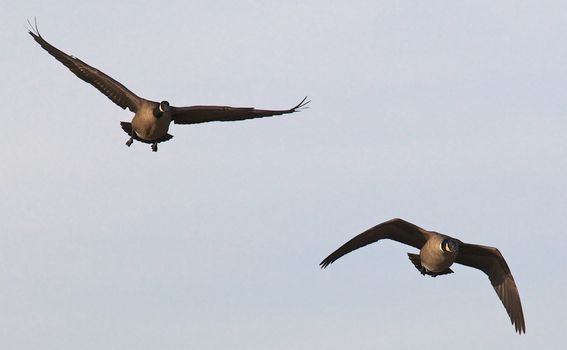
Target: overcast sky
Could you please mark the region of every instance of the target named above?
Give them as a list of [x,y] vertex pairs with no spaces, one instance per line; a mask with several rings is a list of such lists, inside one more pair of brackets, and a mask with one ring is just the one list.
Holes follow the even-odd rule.
[[[2,1],[0,17],[0,95],[3,103],[0,133],[0,347],[7,350],[34,349],[412,349],[427,341],[440,348],[477,349],[481,348],[550,349],[565,345],[567,274],[564,254],[567,249],[567,4],[563,1],[145,1],[127,4],[116,1]],[[171,127],[174,138],[153,154],[147,144],[124,145],[128,137],[118,124],[133,117],[76,76],[37,45],[23,26],[35,16],[44,39],[114,77],[140,96],[176,105],[215,104],[276,109],[290,108],[308,94],[311,108],[289,116],[234,122]],[[455,274],[434,278],[421,276],[406,256],[416,249],[389,241],[364,247],[321,271],[317,263],[352,236],[396,216],[425,228],[449,234],[464,241],[498,247],[508,262],[520,291],[528,333],[519,337],[484,273],[464,266],[453,266]]]

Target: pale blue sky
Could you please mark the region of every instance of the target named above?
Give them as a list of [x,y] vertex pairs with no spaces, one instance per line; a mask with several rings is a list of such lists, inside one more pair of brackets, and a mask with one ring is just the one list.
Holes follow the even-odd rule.
[[[560,1],[221,1],[59,2],[2,0],[0,19],[0,94],[4,103],[0,143],[0,348],[5,349],[412,349],[425,340],[440,348],[557,348],[565,343],[567,279],[564,256],[567,246],[567,3]],[[288,109],[306,95],[312,99],[311,108],[293,116],[238,122],[171,127],[174,138],[153,154],[145,143],[125,147],[127,136],[118,125],[132,117],[44,52],[24,30],[25,20],[36,16],[43,38],[114,77],[137,94],[155,100],[168,99],[173,105],[214,104]],[[436,278],[422,277],[405,256],[415,249],[388,241],[356,251],[322,272],[317,264],[341,244],[367,228],[396,216],[469,242],[495,246],[504,254],[517,282],[524,307],[528,334],[518,337],[485,274],[457,265],[453,275]]]

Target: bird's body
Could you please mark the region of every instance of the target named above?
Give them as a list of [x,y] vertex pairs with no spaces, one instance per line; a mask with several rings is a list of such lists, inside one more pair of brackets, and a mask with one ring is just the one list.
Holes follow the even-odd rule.
[[305,98],[293,108],[281,110],[264,110],[247,107],[209,106],[198,106],[178,107],[170,106],[167,101],[156,102],[139,97],[120,83],[104,73],[73,56],[69,55],[55,47],[42,38],[35,24],[35,30],[30,28],[29,33],[37,43],[51,55],[68,68],[80,79],[92,85],[123,109],[127,108],[135,114],[130,122],[121,122],[122,129],[130,135],[130,139],[126,143],[127,147],[132,144],[133,140],[152,144],[152,150],[157,152],[157,144],[173,138],[168,132],[171,122],[178,124],[192,124],[215,121],[235,121],[273,116],[293,113],[298,111],[309,103]]
[[154,114],[155,108],[159,109],[159,105],[150,101],[142,101],[131,122],[134,131],[138,137],[145,141],[154,142],[161,139],[168,134],[169,127],[172,120],[171,112],[170,110],[163,112],[161,116],[157,117]]
[[443,242],[452,238],[448,236],[439,234],[433,234],[426,242],[420,250],[419,258],[420,257],[422,267],[428,272],[439,274],[447,270],[454,263],[456,256],[456,252],[448,251],[441,249]]
[[408,253],[409,258],[414,265],[423,275],[438,276],[453,273],[450,268],[454,262],[481,270],[487,275],[498,296],[502,302],[515,328],[518,333],[525,333],[525,323],[519,293],[510,270],[502,255],[496,248],[466,243],[454,238],[433,231],[429,231],[401,219],[392,219],[369,229],[351,239],[332,253],[320,263],[321,267],[325,268],[338,259],[352,251],[383,239],[391,239],[414,247],[420,250],[420,255]]

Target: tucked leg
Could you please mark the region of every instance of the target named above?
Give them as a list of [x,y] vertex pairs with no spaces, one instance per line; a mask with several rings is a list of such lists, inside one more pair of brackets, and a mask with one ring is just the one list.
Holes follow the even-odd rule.
[[158,149],[157,142],[154,142],[151,147],[151,148],[153,152],[157,152]]
[[129,147],[131,146],[134,140],[134,131],[132,127],[131,123],[127,122],[121,122],[120,124],[122,128],[130,137],[125,144]]

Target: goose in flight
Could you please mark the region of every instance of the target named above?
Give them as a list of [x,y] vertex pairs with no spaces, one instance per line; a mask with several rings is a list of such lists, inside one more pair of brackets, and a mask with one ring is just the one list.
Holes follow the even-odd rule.
[[481,270],[487,275],[498,296],[502,302],[518,334],[525,333],[526,328],[519,293],[510,270],[504,258],[497,248],[465,243],[457,239],[433,231],[429,231],[401,219],[396,218],[377,225],[354,237],[324,259],[320,264],[321,268],[325,268],[343,256],[359,248],[383,239],[389,239],[412,246],[420,250],[420,255],[408,253],[409,258],[422,275],[438,276],[453,273],[450,267],[454,262]]
[[128,147],[136,140],[141,142],[151,144],[152,151],[157,152],[157,144],[171,139],[173,136],[168,133],[170,123],[181,124],[192,124],[216,121],[234,121],[288,114],[299,111],[309,103],[305,98],[293,108],[282,110],[265,110],[246,107],[212,106],[197,106],[179,107],[171,106],[168,101],[156,102],[139,97],[119,82],[97,69],[87,64],[81,60],[58,49],[43,39],[38,30],[37,25],[33,26],[28,22],[30,26],[28,32],[38,44],[56,59],[68,68],[79,78],[92,85],[123,109],[127,108],[135,114],[130,122],[121,122],[121,127],[130,137],[126,143]]

